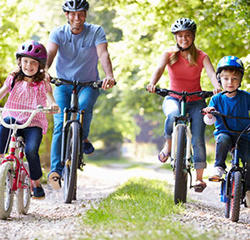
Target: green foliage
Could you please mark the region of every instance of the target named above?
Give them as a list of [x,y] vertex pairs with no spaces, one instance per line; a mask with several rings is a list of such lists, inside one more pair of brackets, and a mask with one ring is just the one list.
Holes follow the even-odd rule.
[[9,72],[16,68],[15,57],[15,53],[19,45],[24,41],[32,37],[32,36],[37,30],[40,25],[36,24],[34,19],[35,17],[32,13],[35,5],[37,2],[36,0],[31,2],[27,0],[2,0],[0,3],[1,14],[0,19],[0,56],[1,60],[0,65],[0,81],[2,84]]

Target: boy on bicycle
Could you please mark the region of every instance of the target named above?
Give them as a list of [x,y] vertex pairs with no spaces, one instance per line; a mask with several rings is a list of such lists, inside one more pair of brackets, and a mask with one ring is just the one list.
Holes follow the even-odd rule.
[[[208,107],[203,109],[204,112],[208,113],[213,110],[216,110],[226,115],[238,117],[249,117],[250,103],[250,93],[239,89],[244,73],[244,67],[242,61],[238,58],[234,56],[225,56],[219,62],[217,68],[217,78],[224,91],[212,97]],[[237,138],[237,134],[229,132],[225,127],[220,117],[216,118],[214,135],[216,140],[216,151],[214,169],[213,175],[210,178],[210,180],[219,180],[222,176],[226,168],[226,160],[228,152],[233,148]],[[247,162],[249,167],[248,168],[246,180],[247,184],[246,189],[246,203],[250,208],[250,147],[250,135],[243,135],[239,142],[240,149],[239,150],[239,155],[243,163]],[[228,118],[227,121],[228,126],[232,129],[242,130],[250,123],[249,120],[245,119],[238,120],[233,118]],[[207,114],[210,119],[214,116],[210,114]]]

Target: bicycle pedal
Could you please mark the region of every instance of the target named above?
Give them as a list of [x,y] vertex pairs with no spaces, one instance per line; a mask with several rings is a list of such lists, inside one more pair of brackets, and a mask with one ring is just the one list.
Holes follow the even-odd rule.
[[209,181],[214,182],[219,182],[223,180],[222,178],[218,179],[213,178],[209,178]]

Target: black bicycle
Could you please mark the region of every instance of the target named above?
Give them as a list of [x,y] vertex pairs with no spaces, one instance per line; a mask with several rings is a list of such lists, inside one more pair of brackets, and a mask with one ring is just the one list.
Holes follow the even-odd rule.
[[[223,121],[223,123],[227,130],[238,135],[237,139],[234,146],[230,152],[232,158],[230,162],[231,162],[231,167],[228,172],[226,172],[225,178],[222,178],[216,181],[221,181],[221,202],[225,203],[225,217],[231,219],[231,221],[236,222],[239,220],[240,206],[242,204],[246,205],[245,201],[244,201],[246,193],[246,181],[247,163],[242,167],[240,163],[239,152],[239,141],[244,134],[250,133],[250,118],[241,117],[237,117],[225,115],[217,111],[211,111],[210,114],[221,117]],[[249,125],[242,130],[235,130],[230,128],[227,123],[226,118],[242,119],[249,120]],[[210,181],[215,181],[214,179],[210,179]]]
[[[191,140],[192,136],[190,127],[192,120],[186,110],[187,97],[197,96],[203,99],[213,96],[213,91],[208,91],[186,92],[187,91],[179,92],[175,91],[166,89],[156,88],[155,93],[156,93],[163,97],[170,95],[175,94],[181,97],[180,101],[181,103],[181,112],[180,116],[176,116],[172,135],[171,158],[171,165],[173,168],[175,179],[174,201],[176,205],[181,202],[185,203],[187,196],[187,177],[189,173],[190,179],[190,188],[193,188],[192,182],[192,178],[191,169],[193,169],[193,153],[192,149]],[[197,187],[196,191],[200,191]]]
[[83,170],[84,165],[83,148],[82,143],[84,111],[79,109],[77,89],[78,86],[89,86],[93,88],[100,88],[102,85],[102,81],[92,82],[81,82],[74,80],[73,81],[62,79],[56,78],[52,78],[51,83],[57,86],[64,84],[68,84],[73,86],[72,91],[70,108],[64,108],[64,116],[62,134],[61,158],[61,162],[64,167],[62,180],[64,181],[63,194],[65,203],[70,203],[74,200],[76,200],[77,180],[77,169]]

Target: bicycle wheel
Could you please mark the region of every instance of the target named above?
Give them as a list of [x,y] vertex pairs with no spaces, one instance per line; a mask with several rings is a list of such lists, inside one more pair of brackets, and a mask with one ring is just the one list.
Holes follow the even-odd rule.
[[231,201],[230,199],[231,205],[231,212],[230,210],[231,219],[233,222],[237,222],[239,220],[240,206],[241,194],[242,180],[241,173],[238,171],[234,173],[233,179],[231,183],[232,184],[231,187]]
[[64,173],[64,202],[67,203],[71,203],[72,200],[76,200],[76,189],[77,169],[78,165],[79,147],[80,131],[79,126],[76,122],[72,122],[69,128],[68,135],[67,133],[66,150],[65,162]]
[[179,128],[178,132],[177,147],[177,155],[175,169],[175,181],[174,200],[175,204],[177,204],[181,202],[185,203],[186,202],[187,192],[187,171],[185,171],[185,165],[184,161],[186,144],[186,138],[185,136],[186,130],[184,125],[180,125]]
[[6,219],[9,217],[12,210],[14,193],[12,189],[13,185],[13,177],[12,173],[13,171],[12,164],[8,162],[4,162],[0,167],[0,219]]
[[[20,180],[22,184],[22,186],[16,190],[16,198],[17,196],[16,202],[17,212],[20,214],[27,214],[28,210],[29,210],[31,194],[31,182],[30,178],[27,173],[23,170],[20,173]],[[25,168],[26,169],[27,169],[29,173],[29,169],[28,162],[24,162],[23,164]]]

